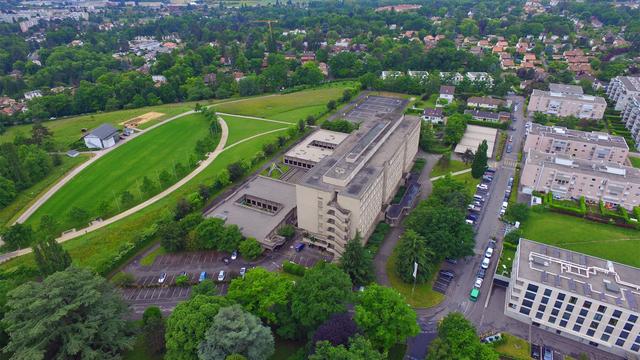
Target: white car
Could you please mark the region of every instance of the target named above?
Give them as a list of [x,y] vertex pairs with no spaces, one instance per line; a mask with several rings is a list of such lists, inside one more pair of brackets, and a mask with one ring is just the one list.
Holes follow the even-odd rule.
[[240,274],[241,277],[242,275],[243,279],[246,273],[246,267],[241,267],[239,272]]
[[236,260],[237,258],[238,253],[237,250],[234,250],[231,255],[231,260]]
[[165,282],[167,275],[164,271],[163,273],[161,273],[159,278],[158,281],[159,284],[163,284]]
[[225,273],[224,270],[220,270],[220,272],[219,272],[217,280],[220,281],[224,281],[225,277]]
[[484,269],[488,269],[490,263],[490,259],[485,257],[484,257],[482,261],[481,267]]
[[479,184],[478,183],[477,188],[484,190],[488,190],[488,186],[484,184]]
[[487,248],[486,252],[485,253],[485,257],[487,258],[491,258],[491,257],[493,253],[493,248]]
[[483,284],[483,279],[479,277],[477,277],[474,286],[476,288],[481,288],[482,282]]

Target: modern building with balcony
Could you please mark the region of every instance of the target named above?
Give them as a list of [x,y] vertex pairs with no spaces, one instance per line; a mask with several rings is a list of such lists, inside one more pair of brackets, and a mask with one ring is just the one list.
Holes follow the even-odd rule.
[[613,78],[607,87],[607,97],[615,103],[614,110],[622,111],[633,97],[640,96],[640,77],[622,76],[618,76]]
[[418,149],[421,118],[392,115],[362,123],[359,130],[351,134],[334,149],[332,154],[323,158],[300,179],[296,185],[297,216],[298,226],[304,233],[303,242],[312,247],[320,248],[339,258],[344,250],[346,243],[359,233],[365,241],[372,232],[376,224],[383,216],[385,207],[389,204],[402,181],[405,174],[409,172]]
[[535,191],[546,193],[551,191],[556,199],[578,199],[583,196],[587,201],[596,202],[602,201],[607,206],[621,206],[631,211],[635,206],[640,205],[640,169],[626,166],[611,162],[578,159],[560,155],[544,153],[533,150],[529,150],[526,155],[525,165],[522,172],[520,184],[523,192],[528,193]]
[[505,303],[505,314],[510,317],[545,330],[589,345],[627,359],[637,359],[640,355],[640,328],[638,303],[640,299],[640,269],[599,258],[539,243],[525,239],[520,239],[514,260]]
[[528,112],[540,112],[551,115],[561,117],[574,116],[583,119],[599,120],[603,118],[607,104],[604,98],[600,97],[582,94],[582,88],[568,85],[554,84],[550,84],[550,91],[545,91],[534,89],[529,101]]
[[640,152],[640,95],[632,97],[628,100],[621,114],[622,118],[622,121],[630,132],[632,137],[636,143],[636,147]]
[[624,137],[611,135],[603,132],[588,132],[576,130],[572,130],[562,127],[546,126],[534,123],[528,128],[525,142],[523,150],[527,152],[530,150],[559,155],[571,158],[587,160],[597,160],[625,164],[629,152],[629,148]]

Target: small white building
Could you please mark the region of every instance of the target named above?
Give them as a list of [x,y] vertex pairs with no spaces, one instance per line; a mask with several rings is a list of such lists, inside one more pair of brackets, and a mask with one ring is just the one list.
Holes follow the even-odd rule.
[[433,109],[426,108],[428,109],[424,109],[422,119],[427,122],[434,123],[444,123],[444,117],[443,112],[441,108]]
[[31,99],[42,97],[42,92],[39,90],[32,90],[34,91],[25,92],[24,94],[24,98],[27,100],[33,100]]
[[450,103],[454,100],[455,86],[450,86],[444,85],[440,87],[439,95],[439,99],[444,99],[448,101]]
[[116,128],[109,124],[102,124],[97,128],[93,130],[88,134],[84,136],[84,141],[86,146],[91,149],[103,149],[108,148],[115,145],[119,139],[119,132]]

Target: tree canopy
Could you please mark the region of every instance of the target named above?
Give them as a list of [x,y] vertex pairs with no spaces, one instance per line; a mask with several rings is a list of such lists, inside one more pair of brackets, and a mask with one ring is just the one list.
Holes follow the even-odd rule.
[[276,323],[277,321],[274,309],[277,306],[286,306],[290,300],[293,288],[293,283],[289,280],[265,269],[259,267],[249,270],[246,274],[244,278],[237,278],[232,281],[228,290],[227,297],[232,300],[243,306],[245,310],[271,323]]
[[462,359],[485,360],[497,360],[499,357],[496,351],[491,347],[481,343],[474,327],[461,313],[456,312],[447,314],[438,327],[438,337],[430,344],[427,360],[449,360]]

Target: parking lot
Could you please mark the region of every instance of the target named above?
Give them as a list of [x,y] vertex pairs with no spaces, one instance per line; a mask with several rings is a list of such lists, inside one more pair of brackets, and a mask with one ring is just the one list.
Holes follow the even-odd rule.
[[357,105],[345,114],[344,118],[350,121],[358,122],[370,121],[383,116],[403,109],[407,102],[407,100],[396,98],[377,96],[368,96],[363,102]]
[[[279,271],[283,262],[288,260],[304,266],[309,267],[322,260],[331,261],[332,257],[326,253],[316,249],[306,247],[301,251],[295,251],[293,241],[278,251],[268,253],[259,260],[252,262],[245,261],[240,257],[232,261],[229,254],[213,251],[198,251],[158,255],[151,265],[141,265],[140,260],[148,253],[154,251],[156,247],[151,248],[137,257],[122,270],[135,276],[135,287],[121,289],[123,298],[131,307],[134,318],[139,318],[148,306],[157,306],[164,312],[168,314],[178,303],[189,298],[191,291],[190,286],[175,286],[175,279],[185,271],[191,283],[199,279],[201,272],[207,272],[207,278],[215,280],[219,295],[226,294],[229,282],[234,278],[239,277],[241,268],[249,269],[258,266],[263,267],[270,271]],[[217,282],[217,276],[222,269],[225,273],[225,278],[223,282]],[[166,277],[161,284],[159,279],[162,273],[166,273]]]
[[434,281],[433,290],[441,293],[445,294],[455,275],[454,271],[448,270],[441,270],[438,275],[438,278]]

